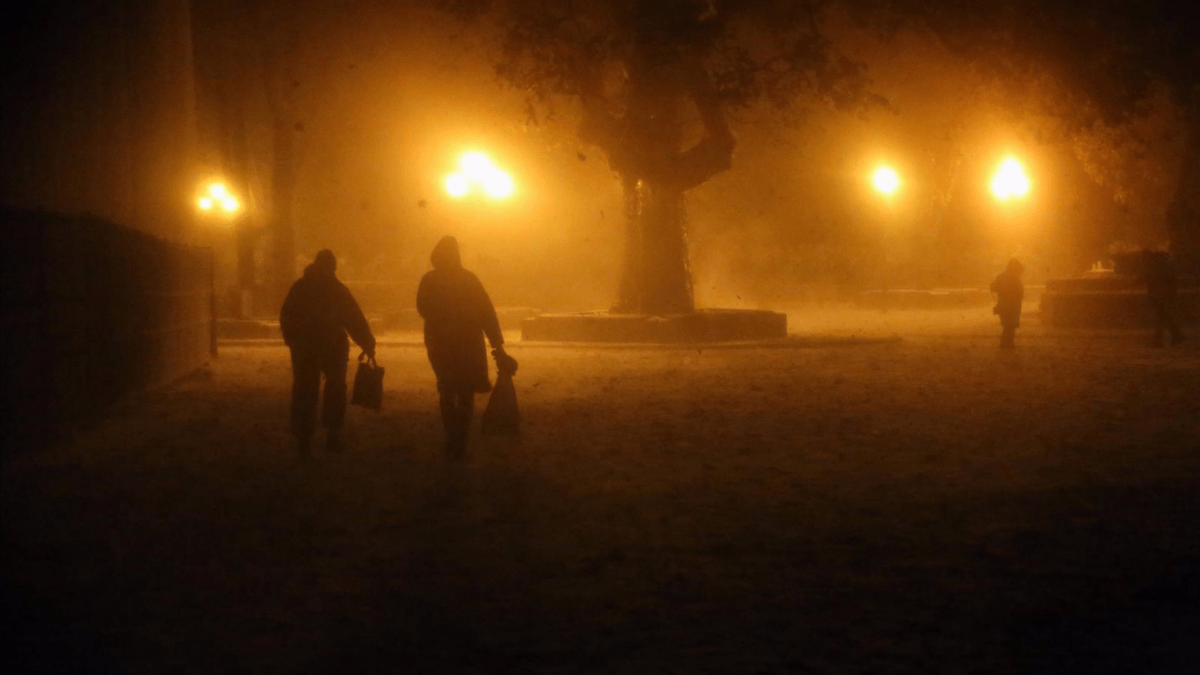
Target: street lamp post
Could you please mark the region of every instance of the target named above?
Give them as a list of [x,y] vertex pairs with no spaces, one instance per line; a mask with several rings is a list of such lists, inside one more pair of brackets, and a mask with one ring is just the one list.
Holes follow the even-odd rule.
[[999,199],[1005,201],[1024,197],[1029,192],[1030,184],[1020,163],[1015,158],[1007,158],[1001,164],[993,178],[991,184],[992,193]]
[[898,188],[900,183],[897,173],[889,167],[880,167],[874,173],[872,177],[872,183],[877,190],[889,198]]
[[871,181],[875,190],[882,195],[884,214],[881,220],[886,221],[881,228],[881,307],[886,310],[887,304],[888,280],[888,232],[892,225],[893,196],[900,186],[899,176],[891,167],[881,166],[872,175]]
[[451,197],[458,199],[480,193],[491,199],[505,199],[511,197],[515,191],[515,185],[510,175],[493,164],[485,154],[473,150],[463,155],[459,162],[459,170],[447,176],[444,180],[444,188]]
[[220,182],[209,183],[196,200],[196,206],[204,217],[211,222],[233,228],[235,232],[237,290],[235,304],[237,317],[242,318],[250,318],[252,311],[252,291],[254,283],[254,244],[253,235],[239,219],[242,209],[241,202],[224,183]]
[[197,200],[197,206],[203,212],[218,216],[230,218],[240,210],[241,205],[238,199],[232,195],[224,184],[219,182],[210,184],[207,189]]
[[[1015,158],[1009,157],[1002,161],[992,179],[990,186],[992,193],[1000,203],[1003,211],[1011,213],[1010,206],[1025,198],[1030,189],[1030,182],[1021,164]],[[1003,216],[1005,233],[1001,234],[1004,238],[1006,249],[1006,258],[1012,258],[1016,251],[1015,240],[1017,235],[1013,215]]]

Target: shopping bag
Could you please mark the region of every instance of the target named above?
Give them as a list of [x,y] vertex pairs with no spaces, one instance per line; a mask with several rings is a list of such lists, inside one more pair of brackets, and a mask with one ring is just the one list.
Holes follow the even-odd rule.
[[482,434],[489,436],[520,436],[520,416],[513,382],[512,373],[508,370],[501,370],[497,377],[497,381],[490,395],[487,406],[482,417]]
[[374,356],[366,357],[365,352],[359,355],[358,365],[354,380],[351,402],[352,404],[376,410],[381,410],[382,401],[384,368],[377,365]]

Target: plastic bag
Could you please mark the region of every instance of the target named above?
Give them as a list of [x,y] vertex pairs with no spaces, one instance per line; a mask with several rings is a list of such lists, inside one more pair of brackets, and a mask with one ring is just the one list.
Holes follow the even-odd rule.
[[359,355],[358,365],[354,380],[351,403],[374,410],[381,410],[382,402],[384,368],[378,366],[373,356],[365,359],[365,352]]
[[489,436],[520,436],[520,415],[511,371],[504,369],[499,372],[496,383],[490,395],[487,406],[482,417],[482,434]]

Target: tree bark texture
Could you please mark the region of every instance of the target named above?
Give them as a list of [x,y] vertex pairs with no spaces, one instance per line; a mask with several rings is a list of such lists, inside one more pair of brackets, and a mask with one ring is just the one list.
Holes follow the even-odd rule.
[[[622,176],[625,203],[626,241],[620,285],[614,312],[662,315],[695,311],[686,232],[685,192],[730,167],[734,142],[707,77],[694,59],[666,58],[661,54],[646,54],[631,67],[628,107],[623,117],[616,119],[597,114],[587,116],[580,135],[605,149],[611,166]],[[683,108],[689,100],[694,104],[704,125],[704,137],[691,148],[683,149]]]
[[683,192],[671,183],[652,184],[648,180],[626,180],[625,184],[626,220],[627,237],[618,304],[613,311],[657,315],[693,312],[694,308],[692,280],[689,266]]

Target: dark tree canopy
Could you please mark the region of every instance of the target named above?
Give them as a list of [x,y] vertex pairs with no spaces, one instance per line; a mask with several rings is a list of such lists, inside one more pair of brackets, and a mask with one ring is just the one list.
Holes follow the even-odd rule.
[[845,3],[855,7],[854,16],[885,34],[905,27],[929,31],[954,54],[965,59],[1013,93],[1013,97],[1031,102],[1025,108],[1055,119],[1060,130],[1072,136],[1120,127],[1135,135],[1136,119],[1164,89],[1182,112],[1175,141],[1182,150],[1182,161],[1175,173],[1175,189],[1165,211],[1171,250],[1183,266],[1200,275],[1200,38],[1200,12],[1193,3],[1168,0],[999,0],[985,3],[931,2],[919,0],[862,0]]
[[1135,109],[1156,81],[1170,85],[1180,102],[1195,106],[1200,80],[1200,12],[1189,3],[1166,0],[1006,0],[984,3],[917,0],[600,0],[592,3],[566,0],[448,0],[443,4],[459,17],[476,22],[492,18],[500,24],[495,70],[504,81],[541,100],[556,94],[592,99],[614,93],[614,68],[645,58],[672,59],[685,55],[703,65],[715,101],[730,108],[765,102],[779,108],[805,107],[819,100],[847,110],[875,102],[865,68],[841,55],[821,29],[821,14],[833,6],[887,34],[906,26],[927,29],[955,53],[976,62],[993,75],[1016,83],[1048,76],[1071,93],[1072,101],[1114,122]]
[[885,29],[914,24],[932,30],[953,52],[981,63],[997,75],[1017,80],[1048,74],[1072,93],[1077,101],[1112,122],[1132,112],[1156,81],[1170,85],[1181,102],[1195,106],[1200,73],[1200,14],[1192,3],[1164,0],[1006,0],[984,3],[922,2],[915,0],[869,0],[859,3],[859,16]]
[[[728,112],[760,103],[789,111],[820,103],[842,109],[858,109],[875,101],[863,66],[839,55],[832,41],[821,30],[819,12],[829,3],[776,0],[617,0],[606,2],[576,2],[569,0],[458,0],[445,6],[467,22],[492,28],[496,39],[494,68],[500,79],[528,94],[532,117],[540,105],[565,96],[581,103],[579,139],[600,148],[621,178],[626,197],[627,245],[618,310],[654,313],[685,312],[693,308],[686,239],[683,193],[731,167],[735,141],[728,122]],[[697,134],[688,133],[694,119],[703,129]]]
[[865,68],[841,55],[820,28],[818,15],[829,1],[795,2],[780,0],[615,0],[592,2],[565,0],[455,0],[445,3],[447,9],[466,21],[481,23],[490,20],[497,31],[494,70],[504,82],[527,93],[533,101],[544,102],[556,96],[578,97],[585,105],[585,136],[596,135],[594,141],[611,141],[605,125],[629,112],[630,100],[642,94],[636,87],[647,81],[657,87],[672,86],[684,89],[694,100],[705,124],[717,124],[716,112],[764,102],[782,110],[824,103],[846,111],[879,101],[870,94]]
[[[766,106],[796,114],[817,103],[849,111],[876,103],[865,67],[840,54],[837,43],[823,32],[823,16],[834,9],[885,36],[910,28],[924,31],[1011,93],[1013,108],[1051,117],[1067,134],[1125,122],[1138,113],[1155,88],[1165,85],[1189,117],[1180,135],[1185,157],[1168,221],[1174,248],[1200,262],[1200,207],[1195,196],[1200,176],[1200,11],[1186,3],[1163,0],[999,0],[987,3],[916,0],[616,0],[586,3],[563,0],[459,0],[447,4],[461,17],[496,26],[495,70],[503,81],[528,93],[532,102],[544,102],[565,94],[584,103],[580,137],[604,150],[613,169],[627,179],[669,180],[684,191],[731,167],[733,142],[726,115],[750,106]],[[678,95],[691,99],[705,129],[700,142],[682,149],[678,119],[647,100]]]

